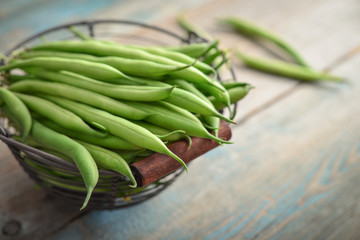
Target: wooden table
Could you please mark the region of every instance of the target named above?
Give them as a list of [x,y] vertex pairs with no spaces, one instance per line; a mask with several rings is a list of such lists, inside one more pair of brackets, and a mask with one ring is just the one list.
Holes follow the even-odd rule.
[[242,16],[274,31],[291,43],[315,69],[328,71],[348,79],[348,84],[309,84],[248,70],[234,60],[235,69],[240,81],[251,83],[256,87],[238,106],[237,124],[232,126],[234,144],[219,147],[197,159],[190,165],[189,174],[184,174],[170,187],[155,198],[134,207],[110,211],[95,211],[81,215],[78,209],[35,188],[33,183],[19,166],[4,144],[0,142],[0,239],[226,239],[360,239],[360,89],[360,2],[356,0],[305,0],[301,1],[261,0],[244,1],[228,0],[164,1],[88,1],[37,1],[8,1],[0,3],[0,51],[3,52],[25,37],[58,24],[83,19],[116,18],[137,20],[157,25],[181,33],[175,22],[175,16],[183,12],[186,17],[221,41],[222,47],[237,48],[252,54],[274,56],[254,43],[223,29],[214,23],[216,18],[229,15]]

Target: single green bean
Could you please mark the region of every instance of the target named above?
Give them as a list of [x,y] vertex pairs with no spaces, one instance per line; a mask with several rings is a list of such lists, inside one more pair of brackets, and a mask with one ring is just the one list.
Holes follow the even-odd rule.
[[91,40],[92,38],[88,35],[84,34],[83,32],[79,31],[79,29],[73,26],[72,26],[68,28],[70,29],[69,30],[77,37],[83,40]]
[[98,170],[95,162],[90,153],[81,145],[67,136],[58,133],[44,126],[35,120],[34,119],[32,127],[31,134],[34,139],[44,145],[68,156],[73,160],[77,167],[84,181],[87,190],[87,194],[83,204],[81,210],[86,207],[91,195],[93,190],[97,183],[99,176]]
[[[69,59],[77,59],[92,62],[100,63],[105,64],[111,66],[125,74],[130,75],[128,76],[146,77],[152,78],[155,77],[163,76],[172,72],[179,71],[183,69],[187,68],[193,65],[193,64],[202,66],[204,64],[197,63],[195,59],[190,58],[189,61],[181,66],[177,65],[171,65],[158,63],[146,60],[138,59],[133,59],[125,58],[117,56],[109,56],[99,57],[87,54],[81,53],[74,53],[54,51],[44,51],[26,51],[19,54],[16,58],[25,59],[29,59],[41,57],[55,57]],[[181,54],[179,53],[171,52],[169,53],[176,54]],[[211,67],[207,65],[212,71],[216,71],[211,68]]]
[[13,59],[11,63],[0,67],[0,71],[9,70],[17,68],[40,67],[50,70],[55,71],[65,70],[76,73],[81,74],[88,77],[93,78],[104,81],[108,81],[112,79],[116,79],[121,78],[129,79],[130,77],[124,74],[115,68],[105,64],[76,59],[70,59],[55,57],[37,57],[33,58],[24,60]]
[[185,137],[184,133],[186,133],[182,130],[178,130],[172,131],[162,127],[143,121],[131,121],[134,123],[146,129],[157,136],[162,140],[165,141],[174,142],[179,140]]
[[49,128],[54,130],[55,131],[68,136],[74,139],[82,140],[83,141],[106,148],[124,150],[137,150],[141,149],[140,147],[133,144],[121,138],[114,135],[110,134],[104,137],[98,137],[87,134],[81,133],[63,127],[56,123],[52,121],[50,121],[44,118],[39,118],[41,119],[37,119],[38,121]]
[[143,50],[150,53],[164,57],[165,57],[172,60],[186,64],[189,66],[193,64],[193,66],[202,72],[208,74],[212,73],[216,74],[216,70],[209,65],[201,61],[198,61],[194,58],[190,57],[185,54],[179,52],[171,51],[161,48],[149,48],[141,46],[133,46],[134,48]]
[[271,42],[275,44],[281,48],[286,52],[299,64],[307,68],[310,68],[306,62],[300,55],[293,47],[278,36],[261,27],[257,26],[249,21],[236,17],[228,17],[219,21],[230,26],[239,32],[249,36],[257,38],[264,39]]
[[85,121],[90,122],[100,122],[103,126],[107,128],[109,132],[126,140],[135,145],[167,155],[175,159],[187,169],[186,164],[177,156],[169,150],[166,146],[160,139],[150,132],[144,128],[137,125],[125,119],[111,114],[102,110],[91,107],[90,106],[75,102],[69,100],[51,96],[43,96],[46,98],[73,112],[82,117]]
[[[71,158],[68,156],[64,154],[49,148],[36,141],[32,136],[29,136],[24,143],[27,145],[37,149],[55,156],[67,161],[72,162],[73,162]],[[17,136],[12,136],[12,138],[18,141],[21,139]],[[72,176],[68,174],[64,174],[64,176],[66,175],[67,177]],[[35,120],[37,120],[36,118]]]
[[[141,49],[146,51],[150,49],[150,50],[155,49],[162,49],[170,51],[177,52],[181,53],[193,58],[198,59],[204,56],[211,50],[217,47],[220,41],[216,40],[210,43],[206,42],[197,43],[199,42],[184,44],[185,45],[175,46],[159,46],[155,45],[151,46],[129,45],[125,45],[128,47],[133,47],[137,48],[140,47]],[[110,41],[106,41],[96,40],[103,43],[108,44],[119,44],[116,42]]]
[[96,145],[90,144],[79,140],[75,140],[82,145],[87,149],[94,159],[98,167],[105,170],[111,170],[119,173],[129,178],[133,185],[129,186],[134,188],[137,187],[137,183],[127,162],[119,155],[109,150]]
[[40,70],[35,73],[38,78],[66,84],[85,89],[91,91],[96,92],[101,94],[112,98],[128,100],[133,101],[158,101],[164,99],[170,95],[174,87],[172,86],[145,86],[123,85],[107,83],[95,80],[78,74],[65,71],[55,72],[44,70]]
[[2,104],[1,102],[4,102],[7,107],[8,105],[9,111],[15,120],[20,125],[22,132],[23,141],[25,141],[31,130],[32,122],[30,113],[28,109],[22,101],[13,93],[7,89],[0,87],[0,107]]
[[219,42],[217,39],[216,41],[214,41],[210,44],[206,42],[202,43],[193,43],[185,45],[177,46],[175,46],[161,47],[167,50],[178,52],[182,53],[194,58],[199,58],[205,56],[211,49],[216,48]]
[[140,120],[146,118],[149,114],[145,112],[127,105],[121,102],[101,94],[90,91],[69,85],[60,83],[52,82],[48,82],[36,80],[24,80],[13,84],[8,88],[12,91],[30,93],[41,93],[59,96],[84,103],[107,111],[119,116],[134,120]]
[[288,63],[282,61],[276,60],[272,60],[267,58],[253,57],[237,51],[235,53],[238,58],[243,61],[244,64],[249,67],[255,69],[265,72],[274,74],[285,77],[297,79],[305,81],[321,81],[325,80],[338,82],[342,82],[344,81],[341,77],[333,76],[323,72],[317,72],[308,68],[294,64]]

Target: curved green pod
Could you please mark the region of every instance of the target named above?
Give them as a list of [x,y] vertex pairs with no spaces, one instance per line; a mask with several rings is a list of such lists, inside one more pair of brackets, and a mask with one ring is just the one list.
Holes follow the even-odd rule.
[[275,44],[281,48],[286,52],[299,64],[307,68],[310,68],[306,62],[294,48],[288,43],[278,36],[265,29],[254,24],[247,20],[236,17],[226,17],[220,20],[220,22],[229,25],[237,31],[251,37],[257,38],[264,39],[271,42]]
[[129,166],[127,162],[118,154],[109,150],[96,145],[87,143],[79,140],[75,140],[82,145],[87,149],[94,159],[98,167],[105,170],[111,170],[119,173],[129,178],[133,185],[129,186],[134,188],[137,187],[137,183]]
[[81,145],[67,136],[60,134],[44,126],[35,120],[34,120],[32,125],[31,136],[38,142],[46,146],[70,157],[74,162],[79,170],[80,173],[83,178],[87,190],[87,194],[83,204],[80,210],[85,208],[89,200],[93,190],[98,182],[99,176],[97,166],[94,160],[89,152]]
[[105,64],[101,63],[92,62],[78,59],[68,59],[56,57],[37,57],[35,58],[27,59],[23,60],[15,59],[10,63],[0,67],[0,71],[9,70],[13,69],[18,68],[39,67],[54,71],[66,70],[68,71],[77,73],[82,75],[101,80],[106,81],[119,78],[123,78],[127,79],[130,78],[115,68]]
[[308,68],[299,65],[288,63],[282,61],[265,58],[256,57],[250,56],[239,51],[235,51],[236,56],[243,61],[245,65],[251,68],[259,70],[265,72],[277,75],[301,80],[306,81],[328,81],[341,82],[345,81],[342,78],[335,76],[322,72],[318,72]]
[[54,82],[48,82],[37,80],[23,80],[13,84],[9,87],[12,91],[29,93],[42,94],[47,94],[57,96],[59,96],[83,103],[108,111],[116,115],[135,120],[140,120],[145,118],[149,115],[147,113],[116,100],[98,93],[76,87],[66,84]]
[[159,101],[168,97],[171,93],[174,88],[173,86],[145,86],[127,85],[123,85],[108,83],[89,78],[75,73],[65,71],[55,72],[44,70],[40,70],[36,72],[36,76],[42,79],[66,84],[81,88],[101,94],[113,98],[126,100],[133,101]]
[[10,113],[16,122],[20,125],[22,132],[23,141],[25,141],[31,130],[32,122],[31,116],[29,111],[25,104],[20,100],[18,96],[17,96],[9,90],[2,87],[0,87],[0,107],[2,104],[1,102],[7,106]]

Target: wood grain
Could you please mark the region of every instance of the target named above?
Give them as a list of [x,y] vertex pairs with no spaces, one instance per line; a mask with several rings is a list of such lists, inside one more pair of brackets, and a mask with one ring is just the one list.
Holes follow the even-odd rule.
[[[292,239],[359,239],[359,211],[358,199],[359,143],[359,85],[355,80],[360,78],[356,67],[360,64],[358,47],[360,43],[359,22],[359,4],[356,0],[252,1],[219,0],[215,1],[153,1],[154,5],[140,1],[106,2],[101,6],[85,8],[90,3],[83,1],[83,5],[72,5],[80,13],[66,12],[61,4],[49,3],[43,5],[40,0],[18,7],[11,4],[7,6],[8,12],[0,12],[2,23],[0,29],[0,49],[7,49],[14,41],[39,30],[61,23],[82,18],[122,17],[145,21],[178,31],[175,24],[175,16],[181,9],[193,21],[221,40],[224,47],[237,47],[250,53],[275,57],[273,53],[214,24],[214,18],[227,15],[243,16],[275,31],[294,45],[309,63],[317,69],[328,69],[351,80],[351,85],[311,85],[247,70],[235,61],[236,71],[240,80],[255,85],[256,89],[240,104],[237,119],[241,123],[233,129],[235,145],[219,148],[204,155],[192,163],[189,174],[181,176],[171,187],[155,198],[135,207],[113,211],[95,211],[75,221],[78,211],[36,189],[23,171],[0,143],[0,169],[1,173],[0,210],[0,224],[2,228],[13,219],[21,223],[21,233],[14,239],[43,239],[46,235],[50,239]],[[19,14],[24,11],[28,13],[18,19]],[[2,235],[0,239],[12,239]],[[4,26],[10,31],[3,33]]]

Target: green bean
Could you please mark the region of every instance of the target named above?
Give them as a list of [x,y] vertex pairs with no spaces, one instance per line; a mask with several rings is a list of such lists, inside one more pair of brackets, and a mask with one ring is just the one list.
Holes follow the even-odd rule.
[[252,37],[257,38],[264,39],[271,42],[275,44],[281,48],[286,52],[299,64],[307,68],[310,68],[303,58],[302,58],[296,50],[286,42],[278,36],[275,35],[267,30],[260,27],[250,22],[240,18],[234,17],[228,17],[221,20],[220,21],[230,26],[239,32],[249,36]]
[[74,35],[83,40],[91,40],[92,38],[90,36],[83,33],[76,28],[77,27],[72,26],[68,28]]
[[31,134],[34,139],[45,146],[55,150],[68,156],[73,160],[77,167],[84,181],[87,190],[87,194],[81,209],[85,208],[89,200],[93,190],[97,183],[99,176],[98,170],[94,160],[89,152],[81,145],[67,136],[58,133],[44,126],[35,120],[33,120]]
[[42,79],[58,82],[70,85],[88,90],[99,93],[106,96],[118,99],[121,99],[133,101],[158,101],[164,99],[170,95],[174,87],[172,86],[142,86],[126,85],[122,85],[107,83],[99,81],[77,74],[69,72],[63,71],[57,72],[53,72],[45,70],[40,70],[36,72],[36,76]]
[[108,111],[112,113],[129,119],[138,120],[143,119],[149,115],[145,112],[127,105],[121,102],[116,100],[97,93],[65,84],[53,82],[47,82],[36,80],[25,80],[12,84],[9,88],[10,90],[18,92],[35,93],[41,93],[48,94],[56,96],[60,96],[66,98],[77,101],[102,109]]
[[134,123],[148,130],[152,133],[159,137],[161,140],[165,141],[174,142],[179,140],[185,137],[184,133],[186,133],[182,130],[179,130],[171,131],[167,129],[150,123],[143,121],[131,121]]
[[[49,148],[36,141],[32,136],[29,136],[24,143],[27,145],[37,149],[55,156],[67,161],[72,162],[73,162],[71,158],[68,156],[64,154]],[[16,136],[12,136],[12,138],[18,141],[20,140],[20,138]],[[67,174],[63,174],[67,176],[68,177],[72,175]],[[37,120],[36,118],[35,120]]]
[[193,43],[185,45],[179,46],[161,47],[167,50],[178,52],[182,53],[194,58],[198,58],[202,57],[210,51],[211,49],[216,48],[219,42],[217,39],[210,44],[206,42],[202,43]]
[[169,59],[189,65],[189,66],[193,64],[193,66],[202,72],[206,73],[207,74],[212,73],[216,74],[216,71],[209,65],[200,61],[196,61],[196,59],[188,56],[182,53],[171,51],[161,48],[149,48],[141,46],[133,46],[133,48],[139,49],[153,54],[168,58]]
[[[68,59],[77,59],[92,62],[100,63],[105,64],[111,66],[125,74],[133,76],[142,77],[150,77],[148,78],[163,76],[172,72],[179,71],[183,69],[187,68],[193,65],[193,64],[203,66],[203,64],[197,63],[195,59],[189,59],[186,64],[179,66],[170,65],[153,62],[147,60],[137,59],[131,59],[115,56],[111,56],[97,57],[92,55],[80,53],[75,53],[52,51],[27,51],[19,54],[17,58],[25,59],[29,59],[41,57],[56,57]],[[210,71],[214,71],[211,67],[207,65]],[[169,52],[175,54],[175,52]]]
[[308,68],[294,64],[288,63],[282,61],[276,60],[272,60],[265,58],[253,57],[237,51],[235,53],[237,57],[243,61],[245,65],[251,68],[285,77],[293,78],[305,81],[317,81],[326,80],[338,82],[343,82],[342,78],[330,75],[326,73],[321,72],[317,72]]
[[[224,86],[228,88],[229,96],[230,94],[230,99],[231,103],[234,103],[240,100],[245,97],[248,93],[248,92],[254,87],[249,84],[243,83],[236,82],[238,83],[234,83],[224,84]],[[216,110],[224,109],[225,105],[216,100],[213,96],[209,96],[209,99],[213,104]]]
[[127,120],[104,111],[99,109],[96,109],[87,105],[75,102],[69,100],[51,96],[43,96],[46,98],[65,108],[66,108],[74,112],[88,122],[99,122],[109,130],[109,132],[126,140],[135,145],[161,153],[169,156],[173,158],[183,165],[187,171],[187,165],[177,156],[169,150],[166,146],[160,139],[150,132],[144,128],[137,125]]
[[88,134],[94,136],[100,137],[104,137],[104,133],[101,133],[93,129],[89,126],[79,117],[66,109],[62,108],[51,102],[41,98],[33,96],[17,93],[14,94],[31,110],[46,118],[51,120],[55,122],[65,128],[73,130],[79,132]]
[[47,127],[54,130],[55,131],[68,136],[74,139],[82,140],[83,141],[106,148],[124,150],[137,150],[141,149],[140,147],[133,144],[121,138],[114,135],[110,134],[104,137],[98,137],[87,134],[79,134],[79,132],[67,129],[52,121],[42,118],[36,120],[38,120],[38,121]]
[[248,83],[238,82],[226,82],[222,84],[224,85],[223,86],[228,90],[236,88],[238,89],[242,88],[247,92],[255,87]]
[[75,140],[82,145],[87,149],[94,159],[98,167],[105,170],[111,170],[119,173],[129,178],[133,185],[129,186],[134,188],[137,187],[137,183],[127,162],[119,155],[109,150],[96,145],[90,144],[79,140]]
[[9,70],[17,68],[38,67],[42,67],[49,70],[56,71],[65,70],[76,73],[81,74],[88,77],[98,79],[103,81],[107,81],[113,79],[122,78],[129,79],[129,76],[127,76],[118,70],[110,66],[105,64],[75,59],[68,59],[56,57],[38,57],[24,60],[13,59],[11,63],[0,67],[0,71]]
[[[183,66],[183,64],[161,56],[155,55],[139,49],[136,49],[120,45],[121,44],[109,44],[103,43],[99,41],[59,41],[44,44],[32,47],[32,50],[45,50],[62,51],[69,52],[86,53],[91,54],[97,56],[117,56],[127,58],[137,59],[141,59],[163,64],[167,64],[177,66]],[[202,85],[210,85],[216,87],[211,79],[207,76],[197,69],[193,67],[189,67],[182,70],[177,71],[169,73],[169,75],[179,77],[185,80],[193,82],[199,82],[204,84]],[[219,91],[223,91],[223,89],[218,89]],[[98,77],[93,77],[96,79]]]
[[5,105],[9,107],[9,111],[15,120],[20,125],[22,132],[23,141],[25,141],[31,130],[32,122],[30,113],[28,109],[20,99],[13,93],[7,89],[0,87],[0,105],[1,107],[3,101]]

